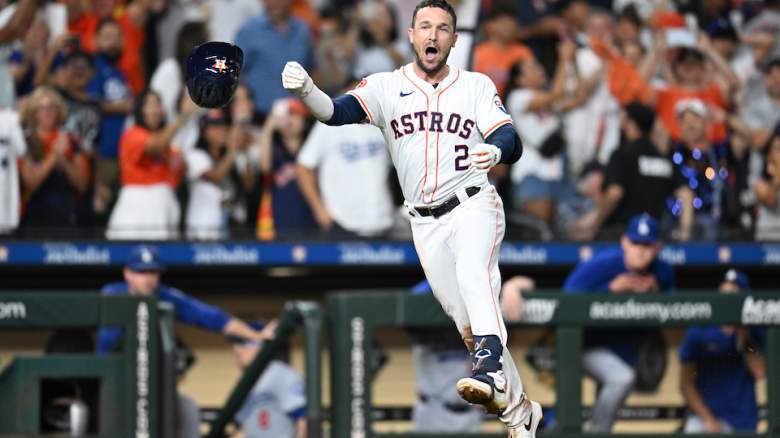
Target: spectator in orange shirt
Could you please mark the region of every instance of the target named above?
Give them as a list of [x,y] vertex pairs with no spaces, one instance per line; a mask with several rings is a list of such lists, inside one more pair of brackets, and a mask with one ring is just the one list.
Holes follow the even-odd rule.
[[142,0],[134,1],[125,6],[117,6],[115,0],[91,0],[91,9],[84,10],[81,6],[84,2],[69,2],[68,17],[69,15],[68,31],[80,38],[81,49],[94,54],[97,49],[95,39],[100,22],[105,19],[114,19],[121,28],[123,37],[123,50],[118,62],[118,66],[127,79],[135,96],[144,88],[146,75],[141,57],[146,36],[145,29],[148,12],[147,2]]
[[146,91],[141,94],[137,100],[133,111],[135,124],[124,132],[120,141],[120,163],[122,187],[116,204],[109,220],[107,235],[108,239],[144,239],[153,240],[177,238],[180,215],[180,208],[174,192],[181,176],[183,161],[177,148],[171,144],[171,140],[176,132],[198,109],[185,93],[182,97],[181,113],[171,124],[166,124],[162,103],[159,95],[152,91]]
[[517,14],[509,4],[495,4],[490,10],[484,20],[484,31],[487,39],[475,47],[473,55],[473,70],[487,75],[494,83],[500,96],[504,96],[509,77],[511,67],[519,62],[533,57],[531,50],[522,44],[515,41],[515,37],[518,32]]
[[[656,90],[655,107],[672,139],[678,142],[681,138],[681,133],[675,111],[676,106],[681,100],[695,98],[700,99],[713,110],[727,111],[729,107],[728,97],[730,93],[739,82],[727,63],[712,47],[706,35],[700,35],[700,40],[697,48],[689,47],[679,47],[672,53],[674,57],[673,68],[673,82],[667,86]],[[724,141],[727,137],[726,127],[723,120],[718,120],[711,124],[708,133],[709,140],[716,142]],[[713,64],[714,69],[708,69],[707,60]]]
[[21,166],[21,175],[23,191],[24,212],[21,227],[63,227],[80,225],[79,214],[82,210],[89,179],[89,165],[87,157],[82,151],[75,139],[62,129],[66,116],[66,106],[61,96],[52,88],[46,86],[35,89],[26,105],[23,121],[28,149]]

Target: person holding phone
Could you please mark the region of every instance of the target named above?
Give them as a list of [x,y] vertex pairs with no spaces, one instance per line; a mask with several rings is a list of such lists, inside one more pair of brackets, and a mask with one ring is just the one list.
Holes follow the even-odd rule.
[[276,235],[290,235],[318,229],[313,214],[299,186],[296,171],[297,156],[303,144],[308,112],[300,100],[289,98],[276,100],[257,138],[260,152],[259,168],[266,181],[266,195],[270,195],[273,220],[273,228]]

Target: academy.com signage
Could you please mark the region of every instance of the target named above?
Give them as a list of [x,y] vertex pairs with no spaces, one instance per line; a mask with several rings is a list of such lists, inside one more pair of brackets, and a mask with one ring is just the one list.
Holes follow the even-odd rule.
[[0,302],[0,320],[4,320],[25,319],[27,315],[25,303],[21,302]]
[[555,299],[550,299],[530,298],[525,301],[525,305],[523,309],[522,321],[526,323],[539,324],[549,323],[553,318],[555,311],[559,305],[559,300]]
[[756,299],[751,296],[747,296],[743,303],[741,318],[742,324],[780,324],[780,300],[766,299],[768,300]]
[[611,301],[603,302],[596,301],[590,304],[589,315],[592,320],[655,320],[663,323],[669,321],[681,321],[707,319],[712,318],[712,307],[710,302],[691,302],[675,303],[653,302],[641,302],[631,299],[621,302],[615,302]]

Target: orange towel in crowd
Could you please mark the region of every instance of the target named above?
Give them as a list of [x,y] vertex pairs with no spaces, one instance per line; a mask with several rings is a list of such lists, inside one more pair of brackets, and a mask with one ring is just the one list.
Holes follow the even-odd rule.
[[591,41],[591,46],[595,53],[607,63],[607,82],[611,93],[622,107],[633,101],[639,101],[644,103],[648,103],[652,100],[653,91],[638,71],[630,63],[604,43],[601,39],[593,38]]

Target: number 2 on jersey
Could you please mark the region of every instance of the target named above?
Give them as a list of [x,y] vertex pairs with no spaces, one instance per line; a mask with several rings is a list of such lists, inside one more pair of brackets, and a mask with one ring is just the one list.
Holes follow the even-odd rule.
[[455,151],[456,155],[454,163],[455,165],[455,170],[458,171],[467,170],[470,164],[467,162],[468,156],[468,145],[459,144],[454,146]]

